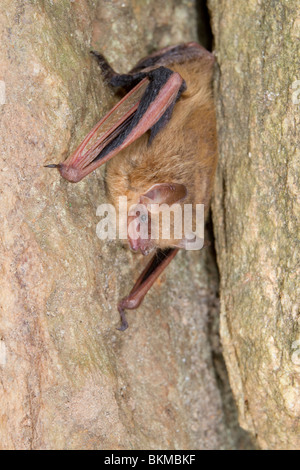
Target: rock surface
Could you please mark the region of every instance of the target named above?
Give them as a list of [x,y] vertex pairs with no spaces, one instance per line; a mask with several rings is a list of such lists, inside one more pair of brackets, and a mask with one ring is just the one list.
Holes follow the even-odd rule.
[[63,181],[55,170],[44,169],[43,165],[63,160],[114,102],[114,95],[103,82],[98,69],[89,56],[91,46],[104,52],[115,68],[125,72],[135,61],[155,48],[196,38],[196,8],[193,1],[125,1],[60,0],[30,1],[3,0],[0,15],[0,140],[0,219],[1,223],[0,360],[0,443],[1,449],[201,449],[244,448],[251,447],[247,436],[238,426],[218,341],[217,302],[218,278],[212,252],[180,254],[152,289],[139,310],[128,315],[130,329],[123,334],[115,329],[119,322],[117,300],[128,292],[145,262],[122,248],[117,242],[103,243],[96,237],[96,206],[105,201],[103,168],[76,185]]
[[299,49],[300,14],[298,0],[264,2],[256,0],[247,2],[209,0],[219,69],[215,87],[219,128],[219,145],[220,161],[215,190],[213,217],[219,268],[221,275],[221,336],[231,384],[238,406],[241,425],[257,437],[259,445],[265,449],[299,449],[300,388],[299,271],[299,149],[300,100]]

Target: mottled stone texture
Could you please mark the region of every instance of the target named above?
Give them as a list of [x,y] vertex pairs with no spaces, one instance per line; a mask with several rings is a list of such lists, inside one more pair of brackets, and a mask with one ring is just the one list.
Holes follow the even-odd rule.
[[0,15],[0,154],[1,287],[0,297],[0,448],[5,449],[168,449],[246,448],[250,446],[247,435],[239,428],[218,341],[217,302],[218,279],[213,254],[207,249],[200,253],[181,253],[155,285],[138,311],[129,313],[130,328],[124,333],[117,331],[119,317],[116,307],[118,299],[128,293],[146,260],[127,252],[118,242],[102,243],[96,236],[96,207],[105,200],[102,168],[75,186],[62,180],[56,170],[44,169],[44,164],[62,161],[90,128],[116,100],[89,56],[91,46],[103,51],[116,69],[125,72],[135,61],[155,48],[196,38],[196,8],[193,1],[109,1],[75,0],[28,1],[2,0]]
[[241,425],[256,436],[261,447],[267,449],[300,448],[299,431],[300,403],[299,388],[300,354],[299,319],[299,267],[299,188],[299,145],[300,103],[299,43],[300,17],[298,0],[267,1],[209,0],[218,65],[215,90],[218,116],[220,161],[216,184],[213,209],[218,261],[221,277],[221,335],[231,384],[238,406]]

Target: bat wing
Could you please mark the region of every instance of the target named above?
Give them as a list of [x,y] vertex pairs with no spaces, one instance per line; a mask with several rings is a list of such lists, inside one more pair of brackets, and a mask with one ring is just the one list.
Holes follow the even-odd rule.
[[141,72],[124,75],[115,74],[111,68],[107,72],[110,76],[110,83],[114,86],[120,86],[130,90],[120,102],[116,105],[97,123],[70,157],[63,163],[56,165],[47,165],[52,168],[57,167],[64,178],[71,182],[78,182],[94,170],[106,162],[121,150],[127,147],[146,132],[151,129],[150,142],[156,134],[169,120],[175,103],[185,89],[185,82],[179,74],[163,66],[158,67],[146,72]]

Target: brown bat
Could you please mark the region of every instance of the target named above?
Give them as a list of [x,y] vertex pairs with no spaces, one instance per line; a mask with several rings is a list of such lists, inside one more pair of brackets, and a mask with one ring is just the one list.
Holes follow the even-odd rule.
[[[123,99],[98,122],[71,156],[63,163],[47,166],[58,169],[61,176],[71,182],[77,182],[106,162],[106,185],[108,199],[115,205],[118,216],[118,196],[127,196],[128,206],[137,207],[141,204],[146,206],[146,216],[137,210],[119,221],[120,225],[125,224],[128,231],[127,243],[132,250],[146,255],[155,250],[155,255],[141,274],[129,295],[119,302],[118,308],[122,322],[120,330],[125,330],[128,326],[125,315],[125,309],[134,309],[139,306],[148,290],[177,253],[179,249],[189,249],[189,239],[185,237],[163,239],[160,226],[158,230],[158,239],[137,237],[144,227],[149,234],[154,218],[153,204],[183,205],[191,203],[194,215],[197,204],[203,204],[207,215],[217,161],[217,148],[215,116],[211,85],[214,56],[197,43],[189,43],[165,48],[143,59],[127,74],[118,74],[109,65],[101,54],[92,51],[98,62],[105,77],[113,87],[121,87],[126,93]],[[129,233],[128,227],[131,222],[135,222],[133,232]],[[170,225],[172,230],[174,223],[173,218]]]

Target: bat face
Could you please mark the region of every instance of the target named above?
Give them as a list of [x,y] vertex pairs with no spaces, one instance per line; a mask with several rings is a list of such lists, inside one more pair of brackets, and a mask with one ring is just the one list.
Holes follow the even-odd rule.
[[[179,224],[182,225],[182,218],[183,212],[180,203],[187,197],[187,189],[184,185],[176,183],[157,183],[152,186],[143,194],[135,193],[131,200],[127,217],[119,218],[120,222],[123,226],[122,228],[127,230],[127,238],[130,248],[136,252],[140,251],[144,256],[156,249],[161,248],[161,249],[177,245],[181,241],[181,236],[176,240],[169,234],[174,233],[175,209],[177,209],[179,219]],[[160,219],[163,217],[168,218],[166,227],[163,226]],[[173,208],[171,213],[169,208]],[[114,206],[117,207],[116,201]]]
[[[119,303],[119,309],[122,319],[122,331],[128,327],[123,310],[137,307],[157,277],[176,254],[179,248],[191,249],[190,234],[176,229],[178,224],[183,227],[185,220],[185,210],[188,206],[194,216],[199,205],[203,205],[207,215],[217,159],[216,130],[214,108],[211,93],[211,80],[214,57],[196,42],[163,49],[142,60],[126,75],[116,74],[100,54],[94,53],[105,76],[112,86],[122,87],[127,92],[123,99],[105,116],[94,127],[71,156],[61,164],[47,166],[58,168],[61,176],[71,182],[77,182],[106,162],[106,179],[107,197],[116,209],[119,226],[126,233],[128,246],[134,251],[146,255],[154,250],[156,255],[143,272],[129,295]],[[127,196],[128,212],[124,214],[119,212],[119,199]],[[167,214],[169,232],[165,230],[162,221]],[[197,230],[192,230],[195,240],[200,239]]]

